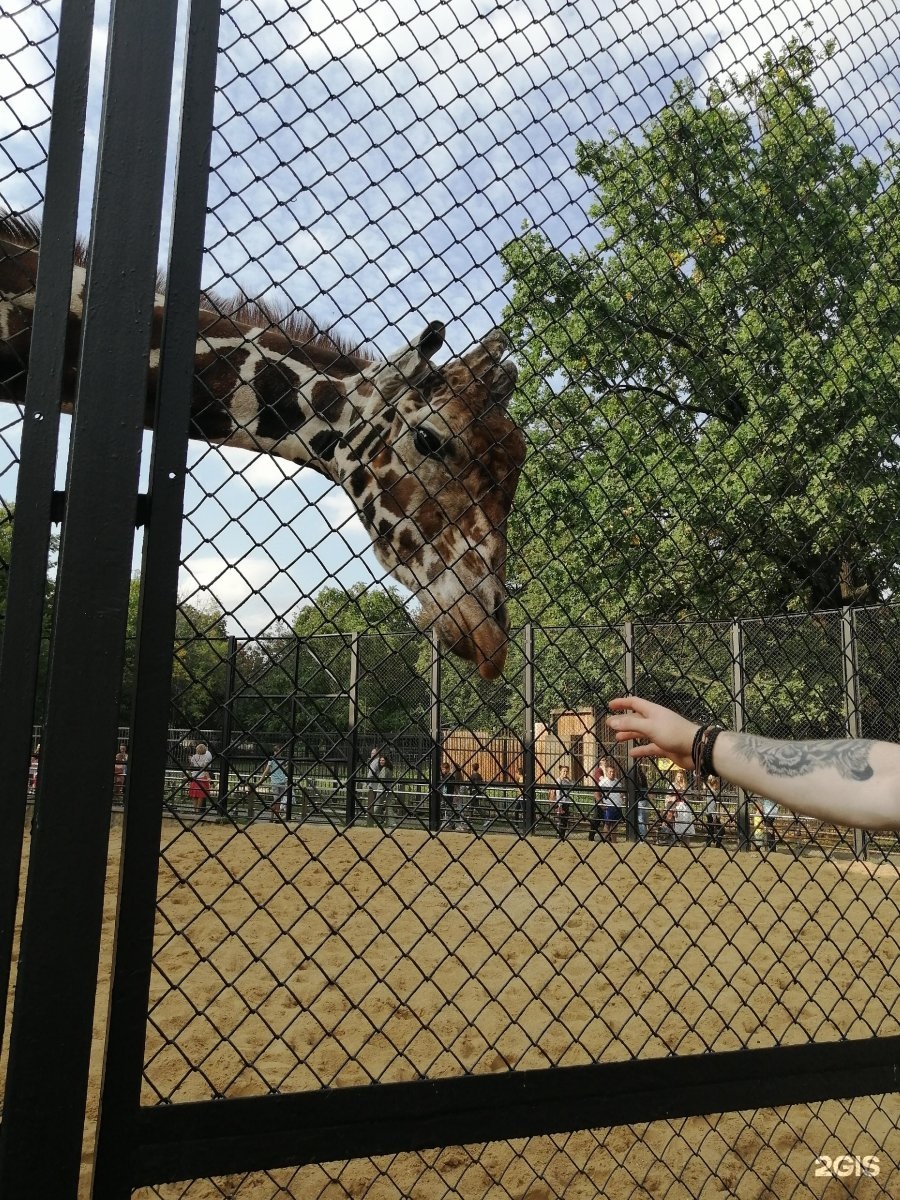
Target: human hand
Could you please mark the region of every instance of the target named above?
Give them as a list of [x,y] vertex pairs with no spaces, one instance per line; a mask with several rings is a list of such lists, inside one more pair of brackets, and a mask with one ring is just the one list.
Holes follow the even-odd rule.
[[609,727],[615,731],[617,743],[640,740],[647,743],[631,747],[631,757],[666,757],[685,769],[692,770],[691,748],[698,725],[663,706],[631,696],[613,699],[608,706],[617,715],[608,718]]

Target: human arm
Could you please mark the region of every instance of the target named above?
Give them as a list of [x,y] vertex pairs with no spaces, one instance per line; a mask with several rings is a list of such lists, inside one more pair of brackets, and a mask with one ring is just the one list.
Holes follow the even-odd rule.
[[[871,829],[900,829],[900,745],[864,739],[783,741],[724,731],[717,736],[713,749],[713,769],[716,774],[745,790],[769,797],[794,811],[828,823]],[[608,719],[618,742],[643,741],[631,749],[633,757],[667,757],[686,769],[692,769],[691,749],[698,726],[668,708],[634,697],[621,697],[609,703],[614,715]]]

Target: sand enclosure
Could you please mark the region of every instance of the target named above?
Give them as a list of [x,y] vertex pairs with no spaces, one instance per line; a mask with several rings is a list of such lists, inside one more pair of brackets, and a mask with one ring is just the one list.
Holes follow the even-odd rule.
[[[552,841],[361,829],[344,835],[324,826],[257,825],[241,830],[205,821],[190,829],[170,821],[164,832],[144,1094],[146,1104],[451,1075],[871,1036],[898,1032],[897,914],[900,880],[895,866],[752,854]],[[140,1197],[423,1197],[665,1196],[892,1195],[900,1180],[899,1097],[892,1096],[465,1147],[141,1190]],[[879,1178],[828,1179],[814,1176],[816,1154],[879,1154]],[[113,831],[113,866],[120,836]]]
[[246,832],[207,824],[177,835],[163,853],[146,1099],[180,1100],[412,1078],[773,1045],[897,1032],[896,916],[900,894],[897,869],[779,855],[730,857],[723,852],[531,840],[361,830],[342,836],[325,827],[257,826]]

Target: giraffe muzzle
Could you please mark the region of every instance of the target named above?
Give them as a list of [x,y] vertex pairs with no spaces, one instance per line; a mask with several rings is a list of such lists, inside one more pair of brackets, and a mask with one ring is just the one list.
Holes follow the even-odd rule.
[[442,640],[452,652],[466,660],[475,663],[482,678],[489,680],[496,680],[504,671],[508,650],[508,634],[506,626],[493,617],[488,615],[473,598],[467,597],[438,621],[438,629]]

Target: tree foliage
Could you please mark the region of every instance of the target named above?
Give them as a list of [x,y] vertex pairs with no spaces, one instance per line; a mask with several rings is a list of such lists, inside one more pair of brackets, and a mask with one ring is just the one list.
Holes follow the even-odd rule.
[[[834,121],[813,90],[816,71],[830,51],[794,41],[746,77],[718,82],[703,93],[689,82],[678,83],[665,107],[633,139],[616,134],[577,146],[576,169],[592,184],[596,245],[568,254],[539,231],[528,228],[502,252],[514,291],[506,316],[522,369],[517,415],[526,427],[531,449],[510,527],[519,615],[550,625],[705,620],[829,609],[878,602],[895,592],[900,562],[896,417],[900,330],[900,151],[891,145],[880,165],[839,140]],[[794,640],[778,665],[782,688],[756,687],[761,716],[781,729],[830,727],[841,688],[802,689],[815,672],[811,643]],[[646,684],[664,693],[679,685],[680,664],[672,659],[647,668]],[[563,680],[572,675],[570,655],[549,654],[545,675]],[[602,668],[592,684],[600,696],[616,687],[615,670]],[[721,708],[723,686],[711,678],[703,704]],[[794,702],[803,693],[807,710],[801,717]]]
[[366,729],[384,733],[427,727],[429,706],[429,677],[427,663],[427,639],[420,634],[397,588],[370,588],[358,583],[346,590],[337,586],[324,588],[295,614],[292,625],[294,634],[301,640],[298,649],[298,696],[311,718],[317,716],[336,729],[347,729],[349,717],[348,695],[351,669],[351,634],[358,634],[359,675],[357,704]]
[[833,120],[814,94],[812,81],[823,52],[795,41],[746,78],[714,85],[705,95],[683,82],[635,140],[616,135],[578,145],[577,168],[593,184],[597,245],[571,254],[555,249],[540,231],[529,229],[503,250],[513,293],[507,316],[523,370],[518,415],[527,427],[531,450],[511,525],[522,612],[549,623],[704,617],[810,610],[877,601],[898,583],[896,383],[900,344],[900,195],[896,149],[880,167],[838,140]]
[[[228,665],[228,638],[224,613],[213,604],[195,605],[182,601],[177,608],[171,691],[172,702],[171,721],[173,726],[197,730],[222,727],[222,707],[226,696]],[[130,723],[137,649],[137,626],[141,579],[137,575],[131,580],[123,682],[120,703],[120,719],[124,725]],[[246,673],[250,668],[245,664],[243,669]]]

